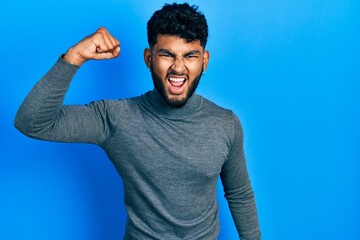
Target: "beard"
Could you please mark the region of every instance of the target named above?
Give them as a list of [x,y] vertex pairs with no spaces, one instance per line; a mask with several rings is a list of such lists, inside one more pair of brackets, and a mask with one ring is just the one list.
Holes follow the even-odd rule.
[[[189,86],[185,96],[183,97],[171,98],[167,92],[166,89],[165,84],[161,79],[155,72],[151,64],[150,66],[151,74],[153,81],[154,86],[155,88],[166,102],[168,104],[173,107],[179,108],[185,105],[189,98],[192,96],[196,89],[200,81],[203,72],[203,68],[202,66],[201,72],[198,76],[197,75]],[[171,73],[175,75],[177,74]],[[185,81],[189,81],[188,79]]]

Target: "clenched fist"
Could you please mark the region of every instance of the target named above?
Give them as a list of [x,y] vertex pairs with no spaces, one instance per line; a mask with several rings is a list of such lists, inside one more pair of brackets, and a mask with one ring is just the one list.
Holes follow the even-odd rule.
[[93,59],[98,60],[109,59],[117,57],[120,55],[120,42],[114,37],[110,34],[106,28],[100,27],[96,32],[89,36],[85,38],[69,49],[63,57],[64,60],[72,64],[80,66],[88,60]]

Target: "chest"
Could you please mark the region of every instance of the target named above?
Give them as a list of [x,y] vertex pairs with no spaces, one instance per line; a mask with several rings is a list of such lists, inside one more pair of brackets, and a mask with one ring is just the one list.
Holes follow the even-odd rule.
[[108,155],[113,161],[120,172],[125,176],[127,171],[139,171],[143,174],[156,178],[163,179],[165,175],[169,181],[180,181],[191,178],[194,181],[205,181],[216,178],[220,173],[222,166],[228,155],[231,143],[230,138],[225,126],[211,119],[201,118],[203,119],[169,119],[151,115],[152,114],[145,114],[135,119],[120,122],[117,127],[108,146]]

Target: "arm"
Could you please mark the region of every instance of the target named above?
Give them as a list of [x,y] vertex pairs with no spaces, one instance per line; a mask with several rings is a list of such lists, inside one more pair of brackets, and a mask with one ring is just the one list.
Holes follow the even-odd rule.
[[227,199],[232,216],[240,238],[244,240],[259,240],[261,237],[257,213],[254,196],[251,186],[246,166],[243,148],[243,134],[241,125],[236,115],[234,120],[235,130],[235,139],[232,146],[231,151],[221,171],[220,175],[224,189],[226,199]]
[[106,108],[104,102],[95,102],[85,106],[63,106],[63,101],[67,90],[73,77],[80,66],[89,59],[106,59],[119,56],[119,42],[110,35],[105,28],[100,29],[71,48],[67,52],[34,87],[23,102],[18,111],[15,120],[15,126],[23,133],[31,137],[47,140],[71,142],[85,142],[98,143],[104,140],[107,133],[106,120]]

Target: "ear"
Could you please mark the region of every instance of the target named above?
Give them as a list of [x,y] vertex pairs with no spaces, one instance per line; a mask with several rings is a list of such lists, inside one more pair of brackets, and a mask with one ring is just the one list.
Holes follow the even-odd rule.
[[208,50],[206,50],[204,51],[203,64],[203,71],[205,72],[207,68],[210,57],[210,54]]
[[151,50],[149,48],[145,48],[144,53],[144,60],[147,67],[149,69],[151,65]]

